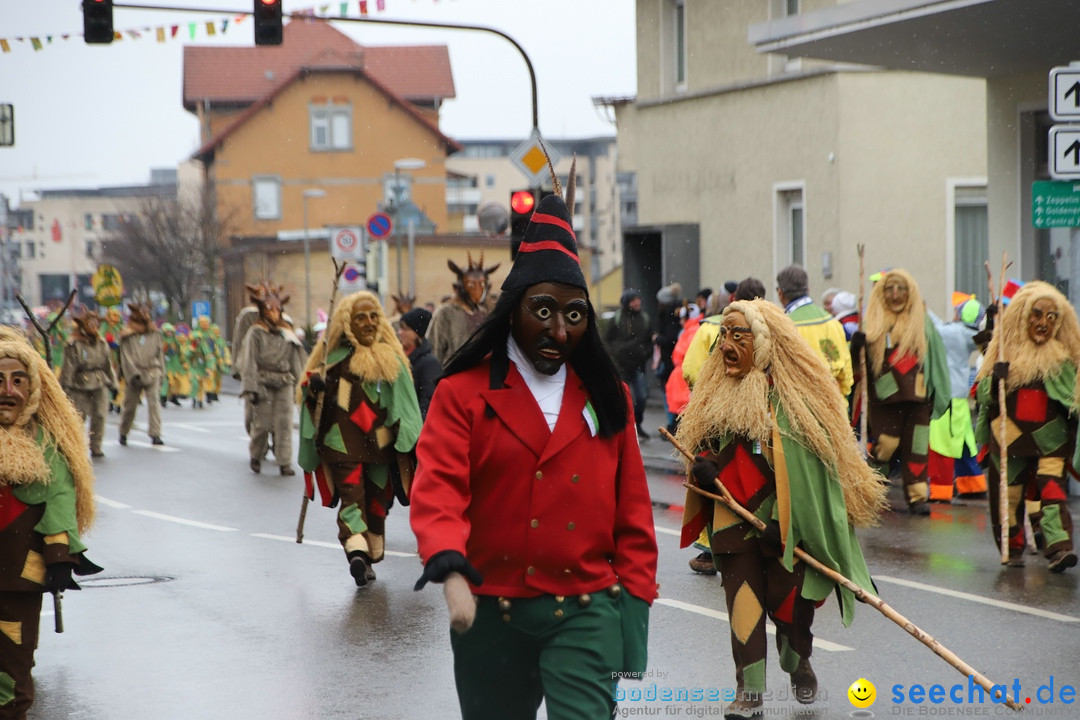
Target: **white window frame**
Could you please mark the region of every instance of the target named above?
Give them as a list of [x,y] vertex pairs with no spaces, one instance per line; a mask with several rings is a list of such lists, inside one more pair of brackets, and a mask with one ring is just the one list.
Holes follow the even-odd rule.
[[337,152],[353,150],[352,115],[352,104],[321,103],[319,104],[309,104],[309,145],[312,152]]
[[252,179],[252,200],[253,216],[255,220],[280,220],[282,216],[281,210],[282,192],[282,178],[277,175],[254,175]]
[[[798,263],[809,272],[807,253],[807,232],[805,186],[805,181],[791,181],[773,184],[774,243],[773,264],[773,276],[777,275],[779,270],[794,263]],[[798,236],[793,231],[793,219],[798,216],[800,226]],[[798,246],[798,254],[802,257],[796,257],[796,242]]]

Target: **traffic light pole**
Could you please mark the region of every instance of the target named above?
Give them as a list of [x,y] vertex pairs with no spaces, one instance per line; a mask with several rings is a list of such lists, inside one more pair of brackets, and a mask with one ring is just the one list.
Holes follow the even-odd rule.
[[[530,77],[532,110],[532,128],[538,128],[538,101],[536,77],[530,58],[520,44],[505,32],[485,26],[417,21],[407,21],[367,18],[338,18],[329,17],[320,19],[348,22],[390,25],[477,31],[492,33],[506,40],[517,50],[524,60]],[[230,11],[217,8],[201,8],[166,6],[154,6],[138,4],[114,3],[112,8],[159,11],[163,10],[219,14],[232,16],[241,15],[252,15],[252,11]],[[311,17],[301,13],[287,13],[291,20]]]

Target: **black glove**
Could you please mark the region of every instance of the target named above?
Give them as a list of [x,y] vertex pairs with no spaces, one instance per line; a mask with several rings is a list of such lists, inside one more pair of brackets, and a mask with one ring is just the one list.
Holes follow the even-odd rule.
[[72,579],[72,575],[75,564],[63,562],[46,565],[45,586],[46,591],[56,594],[74,586]]
[[781,537],[779,520],[772,520],[767,523],[765,529],[759,531],[759,535],[762,542],[769,547],[777,552],[781,552],[783,548]]
[[437,553],[428,559],[424,566],[422,575],[413,587],[415,591],[421,590],[428,582],[441,583],[450,572],[458,572],[475,585],[482,585],[483,579],[479,573],[460,552],[453,550],[445,550]]
[[719,473],[719,467],[714,461],[703,458],[699,458],[694,464],[691,470],[696,485],[700,488],[711,491],[717,491],[715,479]]
[[866,342],[866,336],[864,332],[860,330],[856,330],[852,335],[850,342],[850,354],[853,358],[861,352],[865,346]]
[[327,386],[323,377],[317,373],[311,373],[308,381],[309,387],[311,391],[320,393],[325,391]]
[[250,392],[248,393],[250,400],[250,404],[253,406],[257,406],[260,401],[260,397],[258,393],[254,392]]
[[985,312],[987,320],[988,327],[990,327],[991,321],[995,318],[999,311],[998,305],[995,301],[995,303],[988,305]]
[[1008,376],[1009,366],[1009,362],[995,362],[992,371],[992,377],[1001,380],[1006,380]]

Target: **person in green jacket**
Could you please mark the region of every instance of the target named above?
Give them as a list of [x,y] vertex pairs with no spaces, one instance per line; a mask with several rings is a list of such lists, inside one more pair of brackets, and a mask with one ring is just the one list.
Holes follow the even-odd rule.
[[94,514],[93,478],[82,419],[66,397],[55,375],[30,343],[11,328],[0,328],[0,718],[22,720],[35,699],[32,671],[38,641],[43,593],[78,588],[71,576],[90,574],[102,570],[84,557],[86,547],[81,538],[90,528]]
[[395,497],[406,504],[415,465],[414,452],[422,422],[408,359],[376,296],[363,290],[343,298],[334,310],[322,341],[313,348],[297,390],[301,404],[299,464],[304,471],[306,496],[312,500],[317,485],[324,507],[338,506],[338,535],[356,585],[360,588],[376,577],[371,566],[385,559],[385,522]]
[[[979,412],[976,428],[976,442],[988,448],[987,467],[992,528],[995,541],[1000,542],[999,492],[1001,440],[1001,408],[999,402],[999,382],[1005,382],[1008,512],[1008,565],[1022,567],[1025,544],[1024,513],[1029,512],[1037,538],[1040,534],[1049,571],[1058,573],[1078,564],[1072,538],[1073,526],[1067,500],[1068,466],[1076,467],[1077,412],[1080,406],[1077,396],[1077,374],[1080,363],[1080,328],[1075,311],[1064,295],[1047,282],[1035,281],[1024,284],[1009,303],[987,348],[986,359],[976,377]],[[1003,345],[1005,362],[996,361]]]
[[884,504],[885,489],[878,474],[863,461],[847,419],[846,402],[830,372],[780,308],[766,300],[737,301],[725,308],[718,345],[706,361],[679,426],[677,440],[698,458],[687,471],[697,487],[717,493],[717,478],[738,502],[767,525],[763,533],[722,504],[691,490],[686,495],[681,541],[685,548],[706,528],[723,586],[730,619],[732,653],[736,669],[736,698],[725,710],[725,717],[759,717],[763,712],[763,694],[766,689],[766,615],[774,622],[781,668],[788,672],[797,702],[810,705],[817,697],[817,679],[810,663],[815,605],[837,590],[845,626],[854,619],[854,593],[793,557],[796,546],[865,589],[873,586],[853,528],[874,525]]

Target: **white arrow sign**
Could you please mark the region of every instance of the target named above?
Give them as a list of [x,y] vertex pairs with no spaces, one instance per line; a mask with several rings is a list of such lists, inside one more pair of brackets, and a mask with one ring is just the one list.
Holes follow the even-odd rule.
[[1048,164],[1051,177],[1060,180],[1073,180],[1080,179],[1080,125],[1052,126],[1049,132]]
[[1080,120],[1080,67],[1055,67],[1049,73],[1049,111],[1052,119],[1058,121],[1076,122]]

